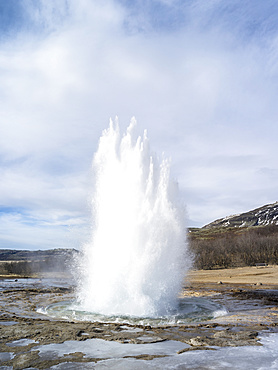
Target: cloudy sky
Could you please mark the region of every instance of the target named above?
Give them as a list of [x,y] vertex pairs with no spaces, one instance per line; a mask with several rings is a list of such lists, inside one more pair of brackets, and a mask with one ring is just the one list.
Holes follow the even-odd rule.
[[38,249],[62,247],[78,247],[86,240],[90,227],[90,214],[89,199],[92,188],[91,162],[102,130],[108,126],[110,117],[118,116],[123,133],[133,115],[137,118],[139,133],[147,129],[151,147],[154,152],[171,157],[173,177],[178,180],[182,197],[187,208],[189,226],[201,226],[218,218],[252,209],[277,200],[278,174],[278,124],[278,2],[274,0],[80,0],[0,0],[0,248]]

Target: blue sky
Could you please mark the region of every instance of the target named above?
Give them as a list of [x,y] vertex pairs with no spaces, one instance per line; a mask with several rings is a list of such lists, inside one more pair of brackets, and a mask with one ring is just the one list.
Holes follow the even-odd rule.
[[278,2],[269,0],[213,0],[199,1],[159,0],[155,1],[93,0],[0,0],[0,247],[40,249],[62,247],[79,248],[86,240],[90,232],[90,196],[92,189],[91,161],[102,131],[108,126],[110,117],[118,116],[121,128],[124,132],[132,116],[136,117],[140,134],[146,127],[153,152],[171,157],[173,177],[178,180],[181,193],[187,208],[189,226],[201,226],[217,218],[249,210],[277,200],[278,172],[277,160],[278,114]]

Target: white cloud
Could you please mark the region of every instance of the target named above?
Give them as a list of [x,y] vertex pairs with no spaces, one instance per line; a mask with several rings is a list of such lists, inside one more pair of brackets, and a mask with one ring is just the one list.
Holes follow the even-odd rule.
[[[247,2],[242,12],[229,2],[226,7],[219,1],[197,2],[190,6],[178,1],[160,1],[160,8],[126,6],[125,2],[84,0],[80,1],[47,1],[36,2],[24,1],[31,24],[1,44],[0,61],[0,96],[3,103],[0,112],[0,158],[1,164],[0,205],[24,208],[38,223],[39,231],[41,217],[58,230],[59,222],[69,218],[79,236],[80,226],[77,219],[81,218],[84,232],[89,228],[87,200],[91,185],[89,173],[92,157],[102,130],[108,125],[109,117],[119,116],[121,126],[125,128],[133,114],[137,118],[140,132],[147,128],[152,149],[172,157],[173,175],[178,179],[182,193],[188,206],[189,218],[200,225],[234,212],[246,210],[276,200],[277,176],[273,175],[277,169],[276,159],[277,155],[277,105],[275,99],[277,95],[277,30],[266,26],[274,24],[270,13],[261,4],[263,16],[259,17],[256,27],[249,26],[254,13],[259,14],[258,4],[255,8]],[[23,219],[10,221],[13,227],[8,228],[8,218],[5,224],[12,240],[17,221],[24,240],[36,229],[36,223],[24,230]],[[159,20],[168,8],[169,22]],[[66,246],[63,236],[59,234],[57,243]],[[269,32],[261,32],[262,25]],[[248,14],[251,6],[253,15]]]

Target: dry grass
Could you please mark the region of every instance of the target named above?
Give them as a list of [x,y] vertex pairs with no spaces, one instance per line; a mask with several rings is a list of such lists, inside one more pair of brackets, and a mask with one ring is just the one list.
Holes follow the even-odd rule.
[[207,270],[192,270],[188,275],[188,280],[193,283],[218,283],[220,282],[230,284],[253,284],[273,286],[278,286],[278,265],[271,265],[273,266],[259,267],[243,267],[227,269]]

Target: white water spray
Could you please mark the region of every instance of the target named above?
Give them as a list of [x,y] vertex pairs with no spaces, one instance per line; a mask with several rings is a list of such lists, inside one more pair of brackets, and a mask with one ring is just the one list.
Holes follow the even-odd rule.
[[91,241],[85,246],[78,291],[78,300],[83,310],[109,315],[127,315],[145,317],[153,317],[170,313],[176,308],[178,294],[190,263],[186,254],[184,213],[178,194],[177,184],[170,180],[170,170],[169,161],[164,159],[160,162],[150,154],[149,143],[145,130],[143,137],[134,138],[135,119],[132,120],[125,135],[121,137],[118,124],[110,121],[110,127],[103,132],[93,163],[95,176],[94,193],[92,202],[94,223]]

